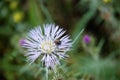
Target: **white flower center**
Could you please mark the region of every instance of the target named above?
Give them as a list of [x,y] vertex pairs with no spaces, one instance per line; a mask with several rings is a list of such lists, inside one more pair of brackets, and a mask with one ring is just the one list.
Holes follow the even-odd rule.
[[42,42],[41,45],[41,51],[44,53],[48,53],[48,54],[52,53],[55,49],[56,47],[55,43],[49,40],[46,40]]

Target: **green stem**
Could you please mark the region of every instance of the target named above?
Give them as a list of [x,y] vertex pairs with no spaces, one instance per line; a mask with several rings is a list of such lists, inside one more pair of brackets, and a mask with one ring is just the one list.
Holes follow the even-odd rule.
[[77,36],[73,41],[73,45],[77,40],[78,38],[79,40],[79,36],[83,33],[84,29],[82,29]]
[[48,68],[46,68],[46,80],[48,80]]

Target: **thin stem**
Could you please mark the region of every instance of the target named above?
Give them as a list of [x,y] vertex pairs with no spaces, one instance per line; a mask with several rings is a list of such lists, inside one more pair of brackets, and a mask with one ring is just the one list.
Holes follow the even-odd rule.
[[77,36],[73,41],[73,45],[74,44],[82,33],[83,33],[84,29],[82,29]]
[[46,80],[48,80],[48,68],[46,68]]

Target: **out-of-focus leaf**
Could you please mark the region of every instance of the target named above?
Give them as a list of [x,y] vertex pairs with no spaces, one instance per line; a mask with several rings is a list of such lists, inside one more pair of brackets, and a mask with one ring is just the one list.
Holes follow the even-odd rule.
[[43,16],[41,10],[40,6],[39,8],[39,3],[36,2],[36,0],[30,0],[29,3],[29,16],[30,22],[34,25],[44,24],[43,23],[43,19],[44,21]]
[[[88,22],[94,15],[96,11],[98,4],[97,0],[95,1],[96,0],[91,0],[90,7],[89,11],[85,14],[81,17],[83,18],[80,18],[80,21],[79,19],[75,26],[75,31],[74,29],[72,38],[74,39],[78,34],[81,30],[82,29],[86,27],[86,25]],[[79,40],[77,41],[76,42],[75,44],[78,44]],[[75,45],[76,47],[78,46],[76,45]]]
[[6,26],[4,27],[0,27],[0,34],[3,35],[9,35],[13,34],[13,32],[11,28]]

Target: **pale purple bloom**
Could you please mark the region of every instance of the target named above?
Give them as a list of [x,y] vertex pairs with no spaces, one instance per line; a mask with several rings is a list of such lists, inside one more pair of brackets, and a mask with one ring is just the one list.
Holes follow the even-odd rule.
[[85,35],[83,38],[83,39],[86,44],[90,43],[91,39],[89,35]]
[[37,27],[29,31],[29,32],[26,37],[26,39],[25,39],[21,42],[22,46],[22,47],[27,49],[27,53],[25,55],[27,56],[27,60],[29,64],[33,63],[36,59],[40,58],[40,56],[42,57],[41,60],[42,64],[46,67],[50,69],[53,69],[54,70],[57,65],[60,65],[60,59],[63,59],[69,56],[65,53],[68,51],[69,51],[72,45],[71,38],[70,40],[69,36],[64,34],[66,32],[61,28],[58,27],[60,26],[56,26],[53,24],[45,24],[47,25],[43,25],[43,31],[40,26]]

